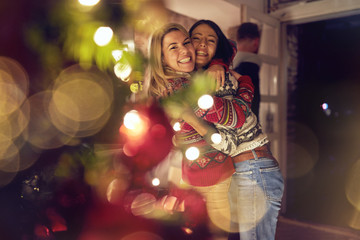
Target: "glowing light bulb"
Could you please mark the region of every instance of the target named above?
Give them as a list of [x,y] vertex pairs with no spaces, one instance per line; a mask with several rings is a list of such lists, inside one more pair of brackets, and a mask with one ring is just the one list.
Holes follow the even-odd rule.
[[185,233],[189,235],[193,233],[192,229],[185,227],[182,228],[182,229]]
[[187,149],[185,153],[186,158],[191,161],[195,160],[199,157],[200,153],[199,149],[196,147],[191,147]]
[[113,50],[112,53],[112,55],[115,60],[115,61],[119,61],[121,59],[123,52],[122,50]]
[[124,119],[124,124],[126,128],[133,130],[139,125],[142,123],[141,119],[137,111],[136,110],[132,110],[125,114]]
[[152,185],[155,186],[159,186],[160,182],[161,181],[157,178],[154,178],[152,181]]
[[117,63],[114,67],[114,72],[116,76],[120,79],[125,82],[129,81],[129,77],[132,71],[132,69],[130,65],[128,64]]
[[324,110],[328,109],[328,104],[327,103],[323,103],[322,106],[323,111]]
[[198,100],[198,105],[200,108],[205,110],[211,108],[213,106],[214,102],[213,98],[209,95],[206,94],[206,95],[201,96]]
[[113,30],[109,27],[99,27],[96,31],[94,35],[94,39],[95,43],[99,46],[104,46],[108,44],[111,40],[113,36]]
[[99,3],[100,0],[78,0],[81,5],[88,6],[94,6]]
[[211,135],[211,141],[216,144],[219,144],[221,142],[222,138],[220,134],[219,133],[215,133]]
[[173,126],[174,131],[180,131],[181,129],[180,123],[179,122],[175,122]]
[[135,44],[133,40],[126,40],[122,42],[129,47],[126,48],[126,51],[132,51],[132,53],[135,49]]

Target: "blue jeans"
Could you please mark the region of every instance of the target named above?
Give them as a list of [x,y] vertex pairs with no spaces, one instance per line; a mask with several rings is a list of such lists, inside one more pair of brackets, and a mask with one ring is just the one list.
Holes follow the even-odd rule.
[[276,228],[284,187],[283,178],[277,161],[269,158],[257,158],[256,154],[253,150],[256,159],[248,160],[243,162],[235,163],[236,172],[233,174],[229,192],[229,198],[231,209],[231,228],[233,232],[239,232],[241,240],[271,240],[275,239]]

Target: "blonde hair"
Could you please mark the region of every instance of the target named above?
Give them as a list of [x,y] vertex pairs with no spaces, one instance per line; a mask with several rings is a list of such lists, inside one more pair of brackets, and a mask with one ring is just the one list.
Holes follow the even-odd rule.
[[154,96],[161,96],[162,91],[165,89],[168,83],[168,79],[178,77],[183,75],[171,71],[167,71],[167,69],[163,62],[163,58],[162,49],[164,36],[169,33],[173,31],[181,31],[185,36],[189,37],[189,34],[185,28],[179,24],[175,23],[169,23],[157,30],[153,33],[151,38],[149,50],[150,70],[150,82],[148,92],[149,95]]

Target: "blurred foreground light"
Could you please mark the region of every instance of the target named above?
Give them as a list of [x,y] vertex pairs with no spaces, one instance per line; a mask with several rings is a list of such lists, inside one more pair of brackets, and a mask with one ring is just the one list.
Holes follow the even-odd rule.
[[132,83],[130,86],[130,88],[131,92],[136,93],[138,93],[141,87],[139,83]]
[[321,106],[325,114],[325,115],[330,116],[331,114],[331,109],[330,109],[328,104],[327,103],[323,103]]
[[71,137],[83,137],[92,135],[98,132],[105,125],[111,114],[113,97],[113,87],[111,79],[106,74],[95,67],[85,70],[80,65],[73,65],[62,71],[56,79],[52,88],[50,99],[46,103],[47,107],[46,109],[53,125],[62,132]]
[[126,40],[125,42],[124,40],[124,44],[128,46],[126,49],[128,51],[132,51],[132,53],[135,49],[135,44],[133,40]]
[[199,149],[196,147],[192,147],[188,148],[185,152],[185,155],[187,159],[192,161],[197,159],[199,157],[200,153]]
[[96,31],[94,35],[94,39],[95,43],[99,46],[104,46],[108,44],[111,40],[113,36],[113,30],[109,27],[99,27]]
[[142,121],[141,120],[140,116],[136,110],[132,110],[125,114],[124,119],[124,123],[125,127],[132,130],[136,129],[137,126],[141,124]]
[[135,198],[131,204],[131,211],[134,216],[143,216],[151,213],[154,209],[155,203],[156,203],[156,199],[152,194],[148,193],[142,193],[135,197]]
[[88,6],[94,6],[100,2],[100,0],[78,0],[81,5]]
[[181,126],[179,122],[175,122],[173,126],[174,131],[180,131],[181,130]]
[[125,82],[129,81],[129,77],[132,71],[132,69],[130,65],[129,64],[125,64],[118,62],[120,63],[115,64],[114,68],[114,72],[116,76],[120,79]]
[[189,235],[193,233],[192,229],[185,227],[182,228],[182,229],[185,233]]
[[137,240],[141,239],[152,240],[164,240],[164,239],[157,235],[151,232],[141,231],[139,232],[131,233],[131,234],[124,236],[126,237],[121,238],[121,240]]
[[205,110],[211,108],[213,106],[214,102],[213,98],[209,95],[206,94],[206,95],[201,96],[198,100],[198,105],[200,108]]
[[360,190],[358,186],[358,184],[360,180],[360,159],[358,159],[351,167],[347,177],[346,182],[345,190],[348,201],[358,210],[356,211],[360,211]]
[[122,50],[113,50],[112,53],[112,55],[115,60],[115,61],[119,61],[121,59],[123,52]]
[[215,144],[219,144],[221,142],[222,138],[220,134],[219,133],[215,133],[211,135],[211,141]]
[[327,103],[323,103],[322,106],[323,111],[324,110],[328,109],[328,104]]
[[128,186],[128,184],[125,180],[121,179],[115,179],[108,185],[106,193],[107,199],[110,203],[119,203],[125,191]]
[[160,181],[159,178],[154,178],[152,181],[152,185],[155,186],[159,186],[160,185]]

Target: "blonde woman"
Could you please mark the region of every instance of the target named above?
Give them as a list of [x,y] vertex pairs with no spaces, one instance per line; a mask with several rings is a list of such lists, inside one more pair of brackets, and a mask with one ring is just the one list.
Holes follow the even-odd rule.
[[[180,141],[180,146],[196,146],[201,150],[201,154],[199,158],[193,161],[183,158],[182,165],[182,179],[187,183],[203,194],[207,202],[207,207],[209,215],[213,223],[222,229],[229,230],[229,207],[227,195],[230,183],[231,177],[234,172],[234,167],[231,159],[225,154],[212,147],[207,140],[207,134],[217,131],[208,124],[214,123],[234,128],[238,128],[243,125],[248,111],[243,102],[232,99],[227,99],[213,96],[214,104],[211,108],[205,111],[196,107],[193,109],[186,108],[182,109],[180,122],[181,126],[181,130],[175,134]],[[191,80],[191,75],[195,66],[195,51],[187,32],[180,24],[167,24],[152,35],[150,46],[150,59],[151,75],[149,89],[149,94],[157,98],[165,98],[170,93],[176,92],[188,87]],[[243,83],[251,86],[251,79],[242,77]]]

